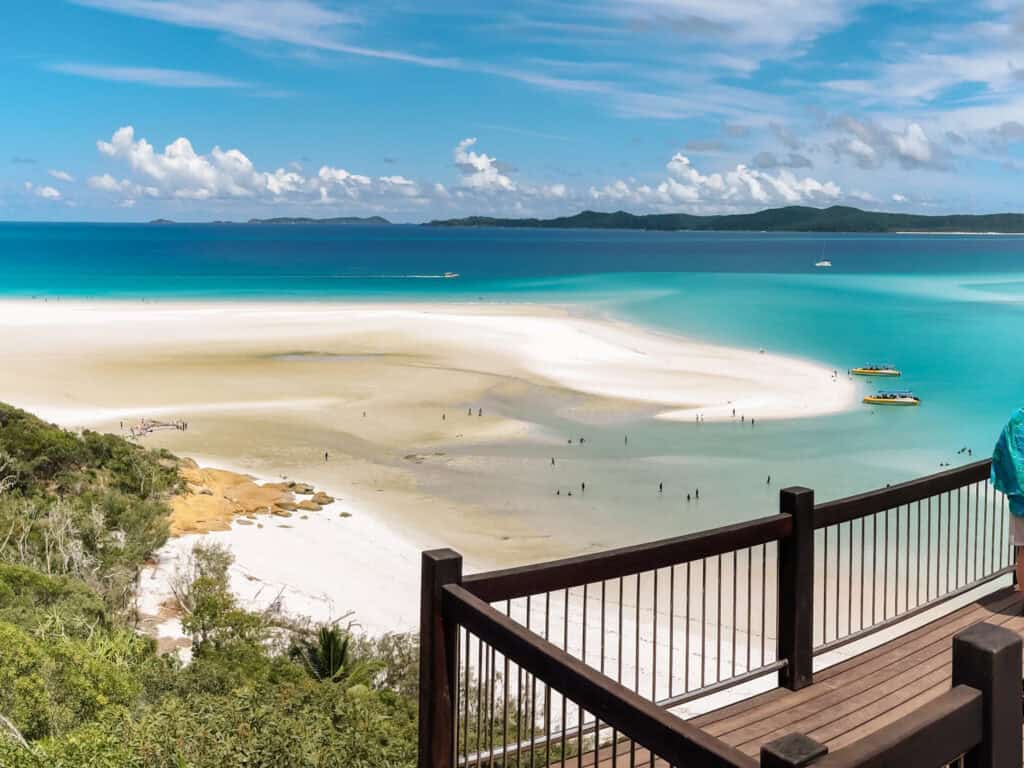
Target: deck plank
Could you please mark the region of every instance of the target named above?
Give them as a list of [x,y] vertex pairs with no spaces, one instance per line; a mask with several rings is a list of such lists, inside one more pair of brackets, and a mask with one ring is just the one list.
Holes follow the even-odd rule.
[[[951,688],[952,639],[959,632],[982,621],[1003,626],[1024,636],[1024,594],[1006,588],[938,618],[903,635],[818,672],[813,685],[796,692],[778,688],[694,718],[689,722],[756,759],[761,745],[792,732],[801,732],[823,743],[831,752],[858,741],[942,695]],[[630,765],[629,742],[620,742],[614,750],[610,744],[582,756],[583,768],[610,768]],[[635,755],[636,765],[648,765],[649,753],[637,745]],[[579,764],[575,757],[567,763]]]
[[865,677],[873,681],[891,675],[891,668],[914,664],[931,657],[941,648],[951,648],[953,636],[969,626],[990,619],[1020,600],[1017,595],[1003,595],[987,604],[976,603],[933,621],[909,633],[816,674],[814,685],[797,692],[777,689],[744,702],[723,719],[703,716],[694,720],[694,724],[715,736],[732,743],[728,735],[776,715],[781,715],[797,707],[815,702],[811,709],[820,708],[826,704],[817,700],[837,689],[845,689],[853,694],[863,689]]
[[951,687],[952,637],[968,627],[983,621],[1004,626],[1024,635],[1023,597],[1007,590],[936,619],[913,631],[823,671],[815,676],[815,684],[798,692],[772,691],[773,696],[762,695],[734,708],[724,717],[697,718],[694,722],[726,743],[752,756],[757,756],[761,745],[792,732],[801,732],[827,745],[830,750],[838,749],[878,730],[940,695]]

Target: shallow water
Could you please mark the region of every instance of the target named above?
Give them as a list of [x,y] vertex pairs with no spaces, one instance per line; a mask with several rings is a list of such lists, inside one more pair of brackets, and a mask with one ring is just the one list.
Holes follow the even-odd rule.
[[[579,402],[537,389],[524,398],[490,401],[485,407],[542,425],[532,442],[451,451],[468,469],[453,489],[451,472],[425,473],[425,489],[452,494],[528,521],[539,536],[563,539],[575,550],[664,535],[773,512],[778,487],[805,484],[827,499],[986,456],[1004,419],[1024,401],[1024,364],[1018,351],[1024,333],[1024,237],[897,236],[432,229],[417,227],[191,226],[4,224],[0,227],[0,295],[58,297],[451,301],[520,301],[561,303],[701,339],[811,358],[841,371],[867,362],[891,362],[905,371],[902,379],[881,381],[881,388],[913,389],[922,399],[921,408],[861,408],[835,416],[792,421],[701,425],[655,422],[648,411],[594,413]],[[458,280],[402,278],[456,272]],[[827,271],[812,267],[823,254],[836,266]]]

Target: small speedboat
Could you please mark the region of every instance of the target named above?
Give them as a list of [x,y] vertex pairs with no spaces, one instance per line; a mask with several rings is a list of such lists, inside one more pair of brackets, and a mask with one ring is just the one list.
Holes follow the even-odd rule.
[[874,395],[869,395],[863,398],[864,404],[877,405],[910,406],[918,406],[920,403],[920,399],[910,391],[887,391],[885,392],[879,392]]
[[823,259],[816,262],[814,266],[817,268],[830,268],[833,266],[831,260]]
[[854,375],[865,376],[898,377],[901,375],[901,371],[894,366],[889,364],[870,364],[851,369],[850,373]]
[[446,279],[454,279],[460,277],[459,273],[455,272],[445,272],[442,276]]

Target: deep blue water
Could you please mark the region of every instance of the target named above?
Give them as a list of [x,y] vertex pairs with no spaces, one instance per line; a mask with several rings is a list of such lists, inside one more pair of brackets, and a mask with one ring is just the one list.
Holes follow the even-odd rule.
[[[841,370],[872,361],[895,363],[906,372],[898,387],[914,389],[924,402],[918,409],[860,409],[833,417],[767,425],[740,437],[730,425],[712,426],[681,444],[671,425],[650,427],[650,452],[692,457],[722,481],[721,474],[772,472],[783,481],[818,483],[829,496],[938,469],[939,463],[969,460],[955,451],[964,446],[984,455],[1009,412],[1024,402],[1024,237],[717,233],[674,233],[320,226],[0,224],[0,295],[129,298],[259,298],[541,301],[570,303],[701,339],[809,357]],[[813,263],[824,256],[834,262],[833,270],[815,270]],[[458,280],[417,278],[446,272],[460,273]]]
[[[579,230],[446,229],[411,226],[337,226],[157,225],[4,223],[0,225],[0,278],[3,294],[29,294],[111,296],[244,296],[404,294],[465,295],[481,289],[523,291],[560,287],[545,281],[557,278],[618,273],[737,273],[806,274],[822,255],[834,262],[833,274],[1015,274],[1020,268],[1024,237],[821,235],[777,233],[661,233]],[[441,284],[386,278],[437,274],[460,272],[463,280]],[[507,283],[525,280],[542,283]]]

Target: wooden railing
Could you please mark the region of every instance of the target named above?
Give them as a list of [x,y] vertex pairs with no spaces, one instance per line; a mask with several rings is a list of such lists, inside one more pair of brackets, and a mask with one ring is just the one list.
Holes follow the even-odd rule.
[[[792,487],[781,492],[779,514],[695,534],[596,554],[463,577],[461,557],[449,549],[424,553],[421,634],[420,768],[505,767],[588,761],[625,765],[749,766],[757,763],[672,714],[674,706],[776,672],[780,685],[795,691],[812,683],[814,655],[882,628],[1007,573],[1013,554],[1005,535],[1005,501],[988,487],[989,461],[815,507],[812,490]],[[973,706],[951,697],[950,730]],[[924,711],[938,722],[944,709]]]

